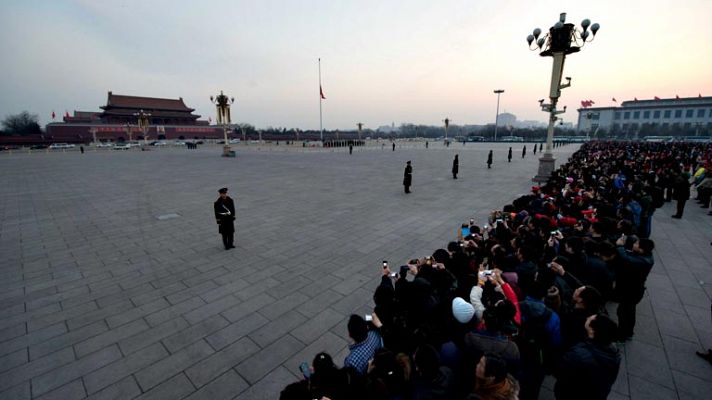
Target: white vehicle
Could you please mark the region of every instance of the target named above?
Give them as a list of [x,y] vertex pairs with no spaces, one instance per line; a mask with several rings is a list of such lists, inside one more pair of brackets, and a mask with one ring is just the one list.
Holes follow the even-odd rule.
[[141,147],[141,144],[139,142],[135,141],[131,141],[126,143],[130,148],[133,147]]
[[100,142],[96,144],[95,147],[100,148],[110,148],[114,146],[113,143],[107,142]]
[[229,142],[231,144],[236,144],[241,142],[242,141],[238,138],[234,138],[236,139],[230,139]]
[[117,144],[114,146],[113,147],[114,150],[128,150],[132,147],[130,145],[125,143],[120,143],[122,144]]
[[72,144],[62,143],[54,143],[49,146],[50,149],[67,149],[76,147]]
[[164,141],[158,141],[154,143],[153,142],[153,146],[165,146],[168,144]]
[[185,141],[177,140],[179,141],[175,141],[174,144],[176,146],[185,146],[186,144],[186,142]]

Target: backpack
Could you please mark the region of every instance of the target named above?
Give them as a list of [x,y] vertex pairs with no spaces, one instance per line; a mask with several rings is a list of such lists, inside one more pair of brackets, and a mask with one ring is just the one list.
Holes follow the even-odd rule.
[[521,314],[527,319],[522,322],[517,339],[517,344],[520,350],[522,361],[528,363],[534,363],[542,367],[549,364],[551,348],[549,344],[550,340],[546,327],[553,313],[549,308],[544,306],[545,308],[543,313],[535,317],[530,316],[533,311],[532,306],[525,301],[520,303]]
[[640,221],[642,210],[642,208],[640,204],[636,201],[635,200],[631,200],[628,204],[628,208],[629,208],[632,214],[633,218],[633,222],[636,227],[640,226]]

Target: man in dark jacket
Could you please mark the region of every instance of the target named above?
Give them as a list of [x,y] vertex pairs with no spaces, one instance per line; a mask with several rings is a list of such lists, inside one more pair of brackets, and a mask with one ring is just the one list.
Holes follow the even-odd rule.
[[681,219],[682,217],[686,201],[690,198],[690,189],[689,176],[686,172],[682,172],[675,178],[674,183],[674,188],[673,197],[677,202],[677,210],[676,214],[672,216],[672,218]]
[[437,350],[429,345],[422,345],[415,351],[413,359],[415,368],[415,372],[413,382],[413,399],[418,400],[445,400],[453,398],[454,390],[454,376],[451,370],[445,366],[441,366]]
[[490,150],[488,155],[487,164],[488,169],[490,169],[493,162],[493,152],[494,151]]
[[520,351],[522,369],[520,399],[525,400],[538,399],[540,389],[546,372],[551,368],[561,343],[560,319],[557,313],[549,308],[544,303],[544,298],[550,285],[550,280],[546,271],[541,271],[537,274],[536,279],[526,291],[528,295],[519,305],[521,313],[521,330],[517,338],[517,344]]
[[605,315],[600,313],[591,316],[586,320],[585,327],[588,339],[571,347],[563,356],[555,374],[557,379],[554,389],[556,399],[561,400],[575,399],[590,400],[605,400],[610,392],[611,388],[617,377],[620,364],[620,357],[618,349],[612,344],[617,328],[615,322]]
[[508,162],[510,162],[511,164],[512,154],[512,147],[509,147],[508,154]]
[[459,171],[459,161],[457,153],[453,161],[452,169],[453,179],[457,179],[457,175]]
[[403,182],[405,193],[410,193],[410,187],[412,183],[412,170],[411,161],[407,161],[407,163],[404,171],[404,175]]
[[227,195],[228,188],[222,188],[218,190],[220,196],[214,203],[214,212],[217,224],[219,225],[219,232],[222,236],[223,243],[226,250],[235,248],[233,243],[234,237],[234,232],[235,208],[233,199],[228,196]]
[[645,290],[645,283],[654,263],[652,252],[654,248],[654,242],[649,239],[639,239],[633,245],[632,250],[626,250],[624,246],[626,241],[626,237],[621,237],[616,243],[618,252],[617,261],[612,264],[616,266],[616,283],[615,296],[619,302],[617,312],[619,328],[619,340],[627,340],[633,336],[635,323],[636,309],[637,304],[642,300]]

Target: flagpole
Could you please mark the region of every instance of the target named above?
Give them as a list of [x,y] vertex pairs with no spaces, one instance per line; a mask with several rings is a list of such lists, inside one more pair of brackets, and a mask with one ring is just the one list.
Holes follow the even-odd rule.
[[321,77],[320,58],[318,58],[319,80],[319,104],[320,126],[320,139],[323,143],[323,133],[322,112],[322,94]]

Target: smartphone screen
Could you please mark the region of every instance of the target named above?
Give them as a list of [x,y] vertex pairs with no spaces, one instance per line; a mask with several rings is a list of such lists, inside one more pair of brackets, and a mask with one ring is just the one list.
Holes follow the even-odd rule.
[[462,234],[462,236],[465,237],[469,235],[470,235],[470,231],[469,227],[463,227],[461,228]]
[[388,267],[388,263],[385,259],[383,262],[383,267],[384,269]]
[[299,367],[305,379],[307,379],[310,377],[311,373],[309,366],[307,362],[302,362]]
[[364,317],[365,321],[367,322],[371,322],[372,320],[372,316],[368,314],[367,313]]

